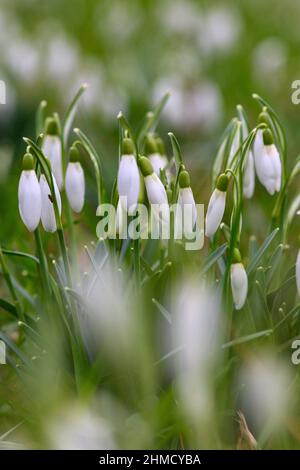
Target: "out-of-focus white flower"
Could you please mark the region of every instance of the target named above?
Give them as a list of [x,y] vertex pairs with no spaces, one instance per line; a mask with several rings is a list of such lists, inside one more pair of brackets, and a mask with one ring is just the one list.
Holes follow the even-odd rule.
[[170,213],[167,194],[165,188],[163,184],[159,178],[155,172],[154,174],[153,168],[149,159],[145,157],[140,157],[139,162],[140,168],[143,175],[147,194],[149,202],[151,205],[151,211],[156,221],[162,224],[162,230],[169,230]]
[[134,149],[132,140],[128,138],[124,138],[122,145],[123,146],[122,151],[118,173],[118,178],[117,183],[119,196],[122,197],[121,202],[123,205],[127,200],[127,205],[122,207],[131,215],[134,214],[138,201],[139,194],[140,188],[140,176],[139,171],[134,153]]
[[298,294],[300,297],[300,250],[298,250],[297,258],[296,263],[296,281]]
[[205,229],[205,233],[207,237],[212,237],[215,233],[219,227],[223,217],[225,209],[226,197],[226,193],[228,185],[229,180],[226,174],[222,174],[218,177],[216,188],[213,192],[209,202],[206,216]]
[[154,154],[150,154],[149,157],[148,157],[152,165],[154,171],[159,177],[160,175],[160,171],[161,169],[165,169],[168,164],[168,161],[166,156],[158,153],[152,153]]
[[285,73],[288,56],[288,51],[286,45],[281,39],[272,37],[264,40],[257,45],[254,50],[252,56],[252,68],[255,79],[260,81],[263,85],[267,85],[276,88],[282,84],[282,79]]
[[33,232],[37,227],[41,217],[41,207],[42,207],[40,186],[34,169],[34,160],[31,154],[26,153],[23,158],[23,170],[20,177],[18,190],[19,210],[22,220],[30,232]]
[[209,9],[206,13],[202,23],[202,27],[199,28],[198,37],[199,46],[206,55],[210,55],[214,53],[225,53],[232,49],[237,42],[242,28],[241,25],[241,18],[237,11],[226,7],[215,7]]
[[247,297],[248,287],[248,279],[247,274],[243,265],[241,261],[241,257],[238,249],[234,250],[233,262],[230,269],[231,283],[232,294],[236,310],[240,310],[243,306],[245,302]]
[[205,425],[212,419],[213,409],[213,403],[211,385],[212,371],[220,358],[223,329],[220,312],[220,299],[215,289],[211,289],[209,285],[205,285],[198,278],[188,277],[172,291],[177,292],[172,300],[172,327],[172,350],[174,351],[173,364],[177,379],[177,387],[181,408],[187,415],[189,420],[193,422],[197,427]]
[[17,36],[12,37],[12,39],[5,44],[4,54],[3,57],[10,71],[17,79],[26,84],[32,84],[37,79],[41,63],[41,59],[42,55],[39,43],[32,43],[23,37],[17,35],[20,34],[16,32]]
[[262,152],[258,153],[256,149],[258,147],[258,143],[256,144],[255,151],[255,166],[257,175],[262,185],[266,188],[268,192],[272,195],[280,190],[281,184],[281,162],[278,150],[274,144],[272,135],[270,129],[265,129],[263,132],[263,145]]
[[291,402],[291,393],[290,389],[291,379],[289,371],[285,365],[276,359],[270,357],[266,354],[260,354],[259,359],[253,360],[243,368],[240,378],[240,382],[243,387],[242,400],[243,410],[248,418],[257,428],[264,429],[267,425],[270,432],[276,430],[276,426],[280,424],[283,418],[285,422],[289,411]]
[[153,94],[155,103],[165,93],[167,89],[171,89],[171,95],[163,111],[163,117],[175,127],[179,128],[187,132],[201,128],[202,131],[209,132],[215,128],[219,123],[222,117],[223,111],[223,99],[219,88],[213,81],[206,81],[191,87],[190,84],[186,84],[182,78],[170,76],[160,79],[155,85]]
[[[57,228],[54,208],[52,198],[51,192],[45,176],[43,173],[40,178],[40,186],[42,205],[41,215],[41,219],[44,230],[51,233],[55,232]],[[61,214],[61,199],[54,175],[52,175],[53,179],[55,193],[59,214]]]
[[84,173],[81,165],[79,161],[79,153],[76,147],[72,146],[70,150],[70,160],[67,167],[65,184],[66,186],[66,191],[70,205],[73,210],[78,213],[82,210],[84,204],[85,184]]
[[72,408],[57,415],[53,421],[49,425],[47,432],[48,437],[51,448],[59,450],[104,450],[116,448],[116,444],[108,422],[89,410],[74,406]]
[[46,157],[50,160],[53,174],[54,174],[58,188],[61,190],[63,186],[62,158],[61,147],[61,142],[59,136],[59,132],[57,123],[54,118],[48,118],[46,124],[46,134],[42,146],[42,150]]

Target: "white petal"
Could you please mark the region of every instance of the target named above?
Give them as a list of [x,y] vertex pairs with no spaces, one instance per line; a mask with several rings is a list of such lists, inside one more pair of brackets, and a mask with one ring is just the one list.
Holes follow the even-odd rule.
[[156,153],[154,154],[149,155],[149,159],[152,165],[154,173],[155,172],[159,177],[160,175],[160,169],[165,169],[168,163],[167,157],[160,154]]
[[66,177],[66,181],[65,183],[66,187],[66,191],[70,205],[74,212],[79,213],[82,209],[84,204],[85,184],[84,173],[80,163],[78,162],[69,162],[67,168]]
[[152,174],[144,178],[148,199],[151,205],[151,209],[154,216],[164,224],[164,228],[169,227],[170,213],[169,207],[168,200],[165,188],[158,176],[153,172]]
[[206,227],[205,232],[207,237],[212,237],[217,230],[222,220],[224,213],[225,209],[226,197],[226,192],[223,192],[217,189],[215,189],[210,199],[207,211],[206,218]]
[[235,263],[231,265],[231,285],[233,298],[236,310],[238,310],[242,308],[245,302],[247,296],[248,288],[248,280],[246,272],[244,267],[242,263]]
[[34,170],[27,171],[23,170],[20,178],[18,190],[19,209],[20,215],[24,223],[30,232],[34,231],[37,227],[39,223],[41,216],[41,195],[39,183],[36,174]]
[[298,294],[300,297],[300,249],[298,252],[296,263],[296,281]]
[[178,202],[181,206],[183,211],[184,211],[184,206],[190,206],[191,213],[192,217],[192,222],[191,227],[194,227],[197,217],[197,213],[196,206],[192,190],[189,186],[188,188],[180,188],[178,198]]
[[252,151],[249,151],[246,162],[244,172],[243,190],[243,194],[245,198],[249,199],[253,196],[255,187],[255,175],[254,160]]
[[255,157],[255,165],[258,178],[263,186],[264,186],[271,195],[280,190],[281,182],[281,163],[279,154],[275,145],[271,144],[272,145],[263,145],[259,156]]
[[[46,232],[55,232],[57,227],[56,228],[56,223],[54,207],[52,201],[51,192],[46,179],[43,173],[40,178],[40,184],[42,203],[42,207],[41,216],[42,224]],[[59,191],[56,182],[54,175],[53,178],[55,190],[55,193],[59,211],[61,215],[61,200]]]
[[260,158],[262,154],[264,145],[263,142],[263,133],[261,129],[259,129],[256,134],[255,137],[253,147],[253,151],[255,163],[255,167],[258,163],[259,165]]
[[61,143],[59,137],[56,135],[46,135],[43,143],[42,150],[46,157],[48,157],[51,163],[52,171],[55,177],[58,188],[61,190],[63,185],[62,159],[61,150]]
[[121,157],[118,174],[118,179],[117,183],[119,196],[122,197],[121,202],[123,205],[124,198],[127,198],[127,208],[123,207],[126,211],[128,207],[128,213],[133,214],[135,210],[137,205],[140,188],[140,176],[139,171],[136,160],[134,155],[124,155]]

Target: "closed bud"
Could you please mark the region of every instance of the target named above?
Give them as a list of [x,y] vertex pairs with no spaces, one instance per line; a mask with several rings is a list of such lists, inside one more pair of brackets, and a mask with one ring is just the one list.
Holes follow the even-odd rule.
[[41,216],[41,195],[39,183],[34,168],[34,159],[32,155],[28,153],[26,153],[23,158],[23,170],[19,181],[18,192],[18,198],[19,212],[22,220],[30,232],[34,231],[38,226]]

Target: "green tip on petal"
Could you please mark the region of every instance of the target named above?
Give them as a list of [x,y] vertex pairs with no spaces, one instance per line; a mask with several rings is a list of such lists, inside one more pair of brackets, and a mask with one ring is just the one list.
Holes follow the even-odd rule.
[[160,137],[157,137],[155,140],[158,153],[162,155],[166,155],[165,146],[165,145],[163,141]]
[[220,175],[219,176],[217,180],[216,188],[219,190],[223,192],[226,192],[228,187],[229,181],[229,180],[228,176],[224,173]]
[[189,173],[185,170],[186,171],[181,171],[179,177],[179,184],[180,188],[186,188],[190,187],[190,178]]
[[50,117],[46,119],[46,134],[49,135],[59,135],[59,131],[58,124],[55,118]]
[[264,111],[260,113],[258,117],[258,124],[264,124],[268,125],[269,123],[269,118],[266,112],[265,113]]
[[146,155],[150,155],[158,152],[158,150],[155,138],[148,134],[146,137],[145,142],[145,151]]
[[22,164],[23,170],[27,171],[35,169],[34,168],[34,158],[30,153],[26,153],[24,154]]
[[138,162],[142,173],[144,177],[151,175],[153,172],[153,168],[151,163],[149,159],[143,156],[138,159]]
[[264,145],[272,145],[274,142],[272,134],[270,130],[271,129],[265,129],[263,132],[263,137]]
[[69,152],[69,158],[70,162],[78,162],[80,159],[80,155],[78,150],[76,146],[74,145],[72,145]]
[[242,261],[241,255],[239,250],[238,248],[234,248],[233,253],[232,262],[235,263],[241,263]]
[[122,142],[122,155],[130,155],[134,154],[134,145],[132,139],[125,137]]

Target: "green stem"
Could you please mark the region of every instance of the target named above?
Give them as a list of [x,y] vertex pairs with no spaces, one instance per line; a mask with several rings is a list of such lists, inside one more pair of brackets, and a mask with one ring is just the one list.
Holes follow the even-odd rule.
[[48,268],[46,257],[43,248],[40,231],[38,227],[34,233],[37,250],[37,254],[40,262],[40,272],[42,284],[44,292],[44,294],[50,293],[49,277]]

